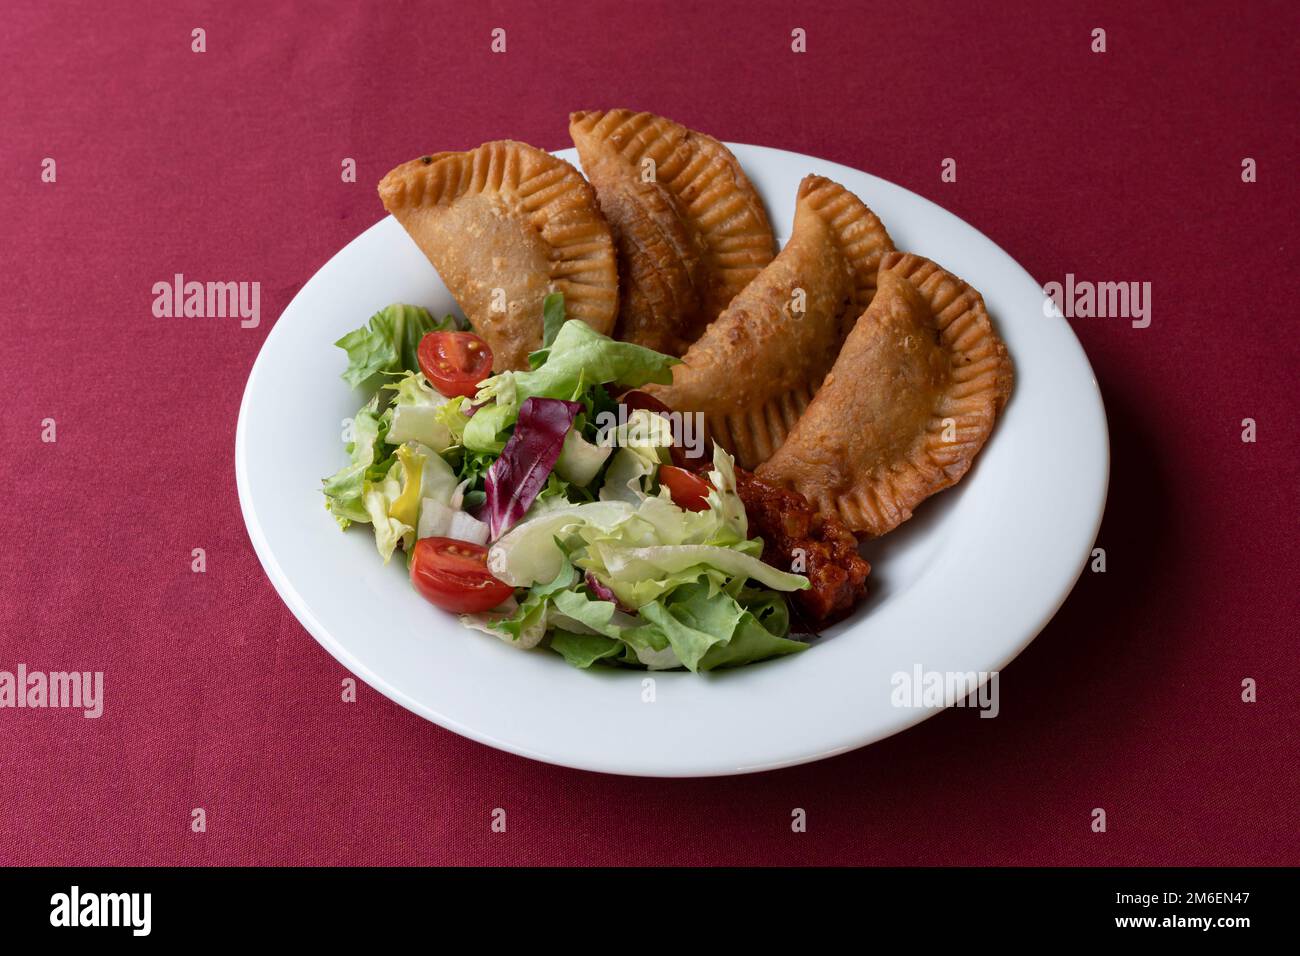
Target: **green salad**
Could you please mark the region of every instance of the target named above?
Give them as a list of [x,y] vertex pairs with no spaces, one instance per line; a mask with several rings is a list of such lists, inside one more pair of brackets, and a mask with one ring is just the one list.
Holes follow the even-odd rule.
[[808,645],[791,637],[786,593],[808,587],[807,579],[762,562],[762,540],[749,538],[746,511],[737,492],[732,457],[715,448],[710,467],[691,469],[672,464],[672,452],[687,433],[673,415],[618,396],[651,383],[670,384],[675,358],[599,334],[579,320],[565,320],[562,296],[550,295],[544,304],[542,348],[529,356],[529,369],[491,374],[492,354],[488,344],[452,317],[435,319],[426,309],[392,304],[336,343],[348,356],[343,380],[367,395],[345,438],[349,462],[322,483],[327,507],[341,528],[368,524],[384,563],[400,551],[416,591],[466,624],[520,648],[547,647],[578,668],[600,665],[700,671],[745,664],[802,650]]

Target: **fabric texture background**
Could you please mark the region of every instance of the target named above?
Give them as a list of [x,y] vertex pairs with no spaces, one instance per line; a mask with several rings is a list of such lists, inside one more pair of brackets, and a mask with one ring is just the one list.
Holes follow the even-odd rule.
[[[0,710],[0,864],[1298,864],[1296,397],[1297,30],[1288,4],[910,4],[906,10],[854,3],[69,4],[22,1],[5,5],[0,78],[0,337],[10,544],[0,552],[0,669],[104,671],[105,714],[94,721],[60,710]],[[551,149],[567,146],[567,112],[603,106],[648,108],[723,139],[791,149],[864,169],[922,194],[976,225],[1040,280],[1151,281],[1152,325],[1136,330],[1124,319],[1074,319],[1107,401],[1113,452],[1111,496],[1100,536],[1108,571],[1085,575],[1054,621],[1002,675],[999,719],[954,709],[873,747],[810,766],[736,779],[666,781],[616,778],[546,766],[480,746],[415,717],[362,684],[354,704],[339,701],[344,670],[297,624],[262,574],[237,506],[233,461],[235,422],[245,379],[268,329],[297,290],[336,251],[384,214],[373,186],[390,167],[420,154],[509,136]],[[200,280],[261,281],[261,323],[153,318],[151,286],[180,272]],[[507,29],[507,53],[489,51],[494,27]],[[1108,832],[1091,832],[1092,808],[1107,809]],[[489,829],[495,807],[508,809],[507,833]],[[807,810],[807,833],[790,832],[794,807]],[[1093,28],[1106,29],[1107,53],[1090,52]],[[1242,419],[1257,420],[1258,442],[1242,443]],[[356,159],[357,183],[340,181],[343,158]],[[792,29],[806,29],[807,53],[791,52]],[[194,547],[206,549],[207,573],[190,571]],[[957,182],[940,181],[945,157],[957,159]],[[57,160],[57,182],[40,181],[45,157]],[[1258,702],[1241,702],[1246,677],[1258,681]],[[43,419],[56,419],[57,442],[40,441]],[[1242,182],[1243,158],[1257,161],[1258,182]],[[191,52],[193,28],[206,29],[206,53]],[[206,809],[206,833],[190,830],[194,807]]]

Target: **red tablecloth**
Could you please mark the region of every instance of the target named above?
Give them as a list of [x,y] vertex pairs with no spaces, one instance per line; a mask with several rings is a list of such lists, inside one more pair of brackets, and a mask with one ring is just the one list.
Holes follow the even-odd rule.
[[[1167,864],[1300,863],[1298,821],[1295,287],[1297,20],[1290,4],[1112,6],[789,4],[518,4],[72,5],[8,3],[1,28],[0,181],[3,431],[10,542],[0,555],[0,669],[103,671],[104,715],[0,708],[0,864],[596,863]],[[413,716],[362,684],[356,704],[340,702],[342,670],[281,605],[250,547],[236,499],[232,448],[240,393],[263,337],[289,299],[328,257],[383,214],[373,186],[388,168],[414,155],[509,136],[550,148],[566,147],[569,109],[614,105],[653,109],[724,139],[793,149],[865,169],[931,198],[988,233],[1040,280],[1151,281],[1152,324],[1074,319],[1107,400],[1114,454],[1103,574],[1087,573],[1055,620],[1002,677],[1000,719],[952,710],[884,743],[820,764],[752,777],[691,781],[621,779],[545,766],[472,743]],[[151,286],[179,272],[194,278],[262,282],[262,326],[153,318]],[[507,53],[489,51],[492,28],[507,29]],[[807,833],[791,833],[791,808],[807,810]],[[508,809],[507,833],[490,832],[494,807]],[[943,158],[957,159],[957,182],[940,181]],[[807,53],[791,52],[792,29],[806,29]],[[207,573],[191,572],[192,549],[206,549]],[[357,183],[340,180],[343,158],[356,159]],[[1107,809],[1107,833],[1091,832],[1095,807]],[[1257,420],[1257,442],[1241,441],[1243,418]],[[1241,701],[1243,679],[1257,681],[1258,702]],[[1256,160],[1258,182],[1242,182],[1245,157]],[[206,53],[191,52],[195,27],[206,30]],[[1106,53],[1091,52],[1096,27],[1106,29]],[[55,159],[56,182],[42,182],[43,159]],[[206,833],[191,829],[196,807],[206,809]],[[43,420],[55,419],[56,442],[42,441]]]

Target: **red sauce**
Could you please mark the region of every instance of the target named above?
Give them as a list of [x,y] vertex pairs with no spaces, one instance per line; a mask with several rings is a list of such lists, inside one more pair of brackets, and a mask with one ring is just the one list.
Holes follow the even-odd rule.
[[760,537],[764,540],[763,561],[779,568],[806,574],[811,588],[791,594],[797,609],[810,625],[826,624],[844,616],[866,595],[866,580],[871,566],[859,555],[855,536],[834,516],[819,516],[800,493],[766,483],[749,472],[736,467],[737,491],[746,508],[751,537]]

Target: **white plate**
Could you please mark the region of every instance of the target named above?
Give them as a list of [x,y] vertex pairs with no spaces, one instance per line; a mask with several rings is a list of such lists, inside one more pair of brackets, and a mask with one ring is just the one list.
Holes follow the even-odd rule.
[[[922,504],[916,517],[869,547],[871,597],[854,615],[801,654],[709,675],[654,673],[653,702],[647,702],[646,672],[608,669],[576,670],[548,650],[524,652],[470,630],[424,601],[408,584],[399,558],[383,567],[367,527],[341,533],[323,507],[319,480],[345,463],[340,426],[361,401],[339,378],[345,356],[330,343],[391,302],[420,303],[439,315],[456,307],[435,271],[391,216],[377,223],[335,255],[298,293],[268,335],[247,382],[238,424],[236,462],[240,500],[251,540],[275,588],[305,628],[348,669],[396,702],[444,727],[491,746],[552,763],[611,773],[663,776],[723,775],[776,768],[828,757],[885,738],[938,711],[892,705],[892,676],[900,671],[989,672],[1004,667],[1039,633],[1069,593],[1091,551],[1105,502],[1109,454],[1104,409],[1089,363],[1065,319],[1045,316],[1043,292],[1027,272],[980,232],[938,206],[893,184],[838,164],[771,148],[731,145],[768,206],[777,235],[789,235],[798,181],[809,172],[831,177],[861,197],[884,221],[898,247],[930,258],[980,289],[1015,362],[1015,392],[987,445],[962,484]],[[577,163],[574,149],[556,154]]]

